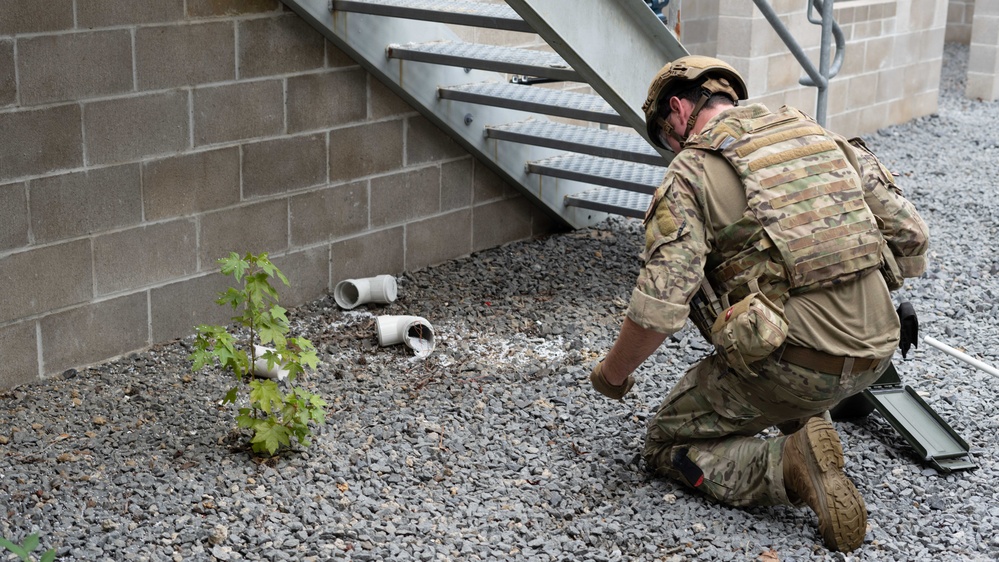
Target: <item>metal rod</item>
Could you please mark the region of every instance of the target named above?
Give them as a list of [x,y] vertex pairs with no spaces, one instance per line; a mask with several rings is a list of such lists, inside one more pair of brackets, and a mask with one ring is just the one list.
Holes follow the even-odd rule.
[[932,346],[944,352],[964,361],[973,366],[990,374],[999,376],[999,370],[988,364],[976,359],[941,342],[929,336],[924,336],[923,341]]

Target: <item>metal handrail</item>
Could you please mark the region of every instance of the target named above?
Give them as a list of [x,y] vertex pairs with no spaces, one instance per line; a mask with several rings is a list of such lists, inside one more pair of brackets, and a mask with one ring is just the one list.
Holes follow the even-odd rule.
[[[824,127],[826,123],[829,79],[837,75],[842,65],[845,51],[845,40],[842,30],[833,18],[833,0],[809,0],[808,9],[808,22],[821,25],[820,57],[818,69],[814,65],[777,15],[767,0],[754,0],[754,2],[808,75],[799,79],[799,83],[806,86],[815,86],[818,91],[816,106],[816,121]],[[836,51],[831,66],[829,61],[830,55],[831,39],[835,39]],[[813,19],[813,8],[818,9],[822,19]]]

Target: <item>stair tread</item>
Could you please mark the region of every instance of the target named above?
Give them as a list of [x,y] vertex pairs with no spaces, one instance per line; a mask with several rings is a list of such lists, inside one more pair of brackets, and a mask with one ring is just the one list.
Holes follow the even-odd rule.
[[666,173],[667,167],[658,166],[578,154],[567,154],[527,163],[530,172],[638,192],[652,194],[656,191]]
[[594,189],[574,194],[565,198],[565,205],[589,209],[636,218],[644,218],[652,199],[652,195],[628,191],[607,187],[598,187]]
[[535,76],[560,80],[579,80],[578,74],[558,55],[551,52],[513,47],[452,41],[434,41],[422,43],[394,44],[388,46],[388,57],[397,58],[502,72]]
[[620,125],[626,124],[617,112],[599,96],[563,90],[506,83],[483,82],[449,87],[439,89],[440,98],[452,99],[553,115],[570,118]]
[[332,10],[337,11],[352,12],[420,20],[524,32],[533,32],[530,26],[511,8],[505,4],[493,4],[468,0],[332,0]]
[[486,133],[488,137],[521,142],[587,154],[659,166],[664,166],[668,162],[650,145],[639,135],[541,120],[530,119],[525,121],[502,125],[486,127]]

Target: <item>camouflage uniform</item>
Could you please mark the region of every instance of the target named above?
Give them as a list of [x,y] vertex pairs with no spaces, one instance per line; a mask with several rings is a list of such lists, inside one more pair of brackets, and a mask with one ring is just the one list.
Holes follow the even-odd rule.
[[[784,287],[772,291],[783,304],[790,326],[786,344],[870,362],[865,371],[828,374],[779,360],[779,352],[751,366],[754,372],[743,376],[733,371],[718,354],[712,354],[691,368],[672,390],[650,423],[643,456],[651,469],[691,485],[731,505],[768,505],[789,503],[783,481],[781,455],[785,438],[761,439],[756,434],[774,424],[789,432],[804,418],[824,412],[845,397],[861,391],[879,377],[898,343],[899,324],[884,277],[869,269],[833,283],[797,291]],[[769,110],[759,104],[727,109],[710,120],[699,134],[691,137],[673,162],[647,213],[644,263],[628,309],[628,317],[642,327],[669,335],[682,328],[691,311],[690,303],[711,270],[731,257],[724,255],[733,241],[732,226],[753,215],[748,206],[747,189],[731,164],[716,152],[691,148],[740,117],[769,115]],[[862,184],[863,200],[872,213],[902,277],[914,277],[924,272],[928,235],[926,226],[895,184],[891,175],[861,143],[850,142],[809,122],[857,173]],[[763,229],[747,230],[741,242],[747,248],[760,241]]]

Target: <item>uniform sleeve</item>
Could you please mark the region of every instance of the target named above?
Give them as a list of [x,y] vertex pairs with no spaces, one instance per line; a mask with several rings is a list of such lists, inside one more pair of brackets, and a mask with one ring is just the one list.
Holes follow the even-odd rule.
[[696,193],[688,184],[677,176],[671,168],[654,198],[645,218],[645,248],[642,255],[643,263],[626,315],[642,327],[661,333],[671,334],[683,328],[689,312],[689,301],[701,284],[707,248],[702,207],[698,203]]
[[893,176],[860,139],[851,139],[850,143],[859,162],[864,186],[865,200],[877,219],[880,230],[897,262],[903,277],[909,278],[921,276],[926,268],[926,254],[929,242],[929,234],[927,226],[914,207],[903,195],[901,189],[895,185]]

